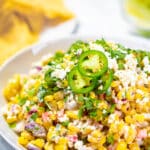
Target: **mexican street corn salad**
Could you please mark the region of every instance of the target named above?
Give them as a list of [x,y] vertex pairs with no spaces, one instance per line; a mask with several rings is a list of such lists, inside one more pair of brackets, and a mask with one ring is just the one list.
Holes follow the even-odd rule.
[[18,135],[18,142],[29,150],[141,150],[150,150],[150,53],[142,50],[134,50],[115,43],[109,42],[103,39],[88,42],[78,41],[72,44],[67,52],[60,50],[53,55],[50,54],[45,56],[39,61],[33,64],[32,68],[28,74],[17,74],[9,81],[4,90],[4,95],[8,102],[7,106],[5,106],[3,114],[8,124]]

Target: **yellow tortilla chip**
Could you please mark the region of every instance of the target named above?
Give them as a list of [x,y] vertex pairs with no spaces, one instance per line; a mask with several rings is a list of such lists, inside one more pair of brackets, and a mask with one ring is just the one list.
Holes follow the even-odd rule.
[[0,0],[0,64],[19,50],[33,43],[38,39],[39,35],[44,28],[49,27],[55,26],[60,23],[70,19],[75,16],[65,7],[63,0]]
[[16,18],[14,21],[14,25],[11,29],[9,33],[4,35],[3,37],[0,37],[0,64],[2,64],[7,58],[11,56],[15,53],[22,48],[23,48],[28,45],[32,44],[34,42],[38,39],[38,35],[36,34],[31,33],[28,28],[28,26],[24,23],[20,21]]
[[73,13],[66,8],[63,0],[5,0],[6,2],[5,7],[8,9],[12,10],[16,10],[22,13],[23,14],[29,12],[33,12],[35,11],[36,13],[39,12],[43,14],[45,16],[50,19],[57,18],[57,17],[62,18],[65,20],[68,19],[72,19],[70,18],[74,17]]

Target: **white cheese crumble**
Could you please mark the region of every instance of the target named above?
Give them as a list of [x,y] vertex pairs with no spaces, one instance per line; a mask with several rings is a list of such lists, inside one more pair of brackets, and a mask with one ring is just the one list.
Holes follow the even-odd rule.
[[23,113],[26,112],[28,106],[29,108],[30,104],[30,101],[28,99],[24,105],[23,104],[22,111]]
[[21,121],[17,123],[15,128],[13,130],[18,133],[22,132],[24,130],[25,126],[25,122],[23,121]]
[[111,58],[109,53],[105,51],[105,49],[100,45],[98,45],[92,42],[90,42],[90,49],[98,50],[104,53],[106,56],[108,60],[108,65],[110,69],[118,70],[116,69],[118,69],[118,65],[116,59],[115,58]]
[[51,77],[55,77],[60,79],[64,79],[66,75],[66,71],[63,69],[56,69],[51,73]]
[[64,115],[63,115],[60,117],[58,117],[59,122],[64,122],[69,120],[69,119],[65,113]]
[[76,52],[76,55],[80,55],[82,53],[82,49],[78,49]]
[[98,50],[104,52],[105,52],[105,50],[99,43],[99,45],[95,43],[91,42],[89,42],[90,49],[94,50]]
[[136,70],[138,62],[137,61],[137,60],[133,54],[128,54],[130,55],[126,55],[125,60],[126,61],[125,65],[125,69]]
[[110,116],[109,114],[108,123],[112,123],[115,122],[116,118],[116,114],[111,114]]
[[128,86],[135,86],[136,84],[137,78],[138,76],[136,71],[131,70],[127,69],[129,70],[118,70],[115,72],[115,76],[117,76],[121,82],[123,86],[127,89],[128,89]]
[[65,108],[69,110],[70,110],[74,109],[77,105],[77,102],[74,100],[67,100],[67,102],[65,104]]
[[80,150],[94,150],[90,147],[88,147],[82,143],[84,142],[80,140],[79,140],[74,144],[75,149]]
[[143,62],[144,66],[149,65],[149,60],[148,56],[146,56],[143,58]]
[[148,83],[149,81],[149,79],[146,73],[142,72],[141,71],[139,75],[140,79],[138,81],[137,79],[137,84],[143,86],[143,85]]
[[141,105],[142,105],[149,102],[150,99],[148,97],[144,97],[141,101],[141,99],[137,99],[136,102],[137,103]]
[[150,73],[150,64],[148,56],[145,56],[143,60],[144,68],[142,69],[146,72]]
[[24,83],[24,89],[28,90],[30,88],[33,86],[33,88],[36,83],[36,80],[31,78],[29,78],[29,79],[26,83],[25,85]]
[[117,62],[115,58],[111,59],[110,57],[106,57],[108,58],[108,65],[110,69],[114,69],[115,71],[118,70],[118,66]]

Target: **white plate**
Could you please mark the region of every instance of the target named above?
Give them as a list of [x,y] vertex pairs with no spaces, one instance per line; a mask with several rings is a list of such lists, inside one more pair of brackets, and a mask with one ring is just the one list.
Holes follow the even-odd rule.
[[[21,51],[14,56],[5,63],[0,69],[0,106],[1,106],[0,110],[6,103],[2,93],[2,90],[6,84],[8,80],[13,74],[18,73],[26,73],[30,70],[32,62],[34,62],[40,59],[42,55],[45,55],[49,53],[53,53],[57,50],[60,49],[67,50],[71,43],[77,40],[82,40],[87,41],[102,38],[102,36],[83,36],[85,37],[77,36],[72,36],[67,38],[46,42],[46,43],[34,45],[25,49],[23,50],[25,51]],[[23,149],[23,147],[18,144],[17,141],[17,135],[9,128],[2,115],[2,113],[0,113],[0,132],[2,136],[9,144],[13,146],[16,150]],[[118,42],[128,47],[137,49],[141,49],[150,50],[150,46],[149,42],[146,41],[138,38],[125,38],[103,37],[106,39],[111,41]]]

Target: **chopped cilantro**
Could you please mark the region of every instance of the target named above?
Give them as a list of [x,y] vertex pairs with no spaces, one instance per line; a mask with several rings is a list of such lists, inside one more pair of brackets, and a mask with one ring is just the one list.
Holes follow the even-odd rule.
[[54,58],[58,60],[62,59],[64,57],[64,53],[61,51],[57,51],[55,54]]
[[70,123],[69,120],[67,121],[65,121],[61,123],[63,126],[68,127],[69,123]]
[[53,87],[54,87],[55,84],[58,79],[53,77],[51,77],[51,73],[53,72],[53,68],[52,70],[51,68],[47,70],[45,74],[44,79],[48,86]]
[[109,113],[112,113],[110,114],[114,113],[115,109],[115,106],[117,105],[114,104],[113,103],[109,109]]
[[27,90],[27,94],[31,97],[35,95],[36,93],[36,89],[34,88],[32,89],[28,91]]
[[97,111],[95,110],[97,109],[93,110],[90,112],[89,113],[90,117],[93,118],[97,116]]
[[22,106],[26,103],[26,100],[28,99],[19,97],[18,100],[19,100],[18,103],[21,107]]
[[35,121],[37,119],[38,115],[37,113],[33,113],[30,118],[31,120]]
[[119,70],[125,69],[124,68],[124,63],[122,62],[118,62],[118,66]]
[[85,111],[86,112],[87,112],[90,117],[92,118],[97,116],[97,106],[99,102],[99,100],[88,97],[79,96],[78,100],[82,103],[82,105],[79,110],[78,115],[80,119]]
[[70,46],[72,47],[70,47],[68,52],[70,53],[73,52],[73,53],[80,49],[82,49],[82,51],[86,51],[89,50],[89,44],[82,41],[77,41]]
[[44,98],[46,94],[46,89],[45,88],[41,86],[39,89],[39,91],[37,95],[39,102],[43,102],[44,100]]
[[34,105],[36,102],[32,100],[30,102],[31,105]]
[[113,104],[112,104],[109,109],[103,109],[102,111],[103,117],[106,117],[111,114],[115,111],[115,106],[117,105]]
[[114,58],[114,57],[118,59],[124,59],[126,55],[126,54],[121,52],[118,50],[110,50],[111,57]]
[[78,112],[78,117],[81,118],[83,116],[84,108],[82,107],[81,106]]
[[16,127],[16,123],[12,123],[10,124],[9,125],[10,128],[15,128]]
[[44,101],[44,97],[48,94],[48,90],[43,86],[41,86],[40,85],[39,90],[37,95],[39,102],[43,102]]
[[30,111],[30,107],[28,106],[26,106],[26,111],[29,112]]
[[108,136],[106,141],[107,141],[108,144],[113,144],[114,142],[114,136],[112,134]]

